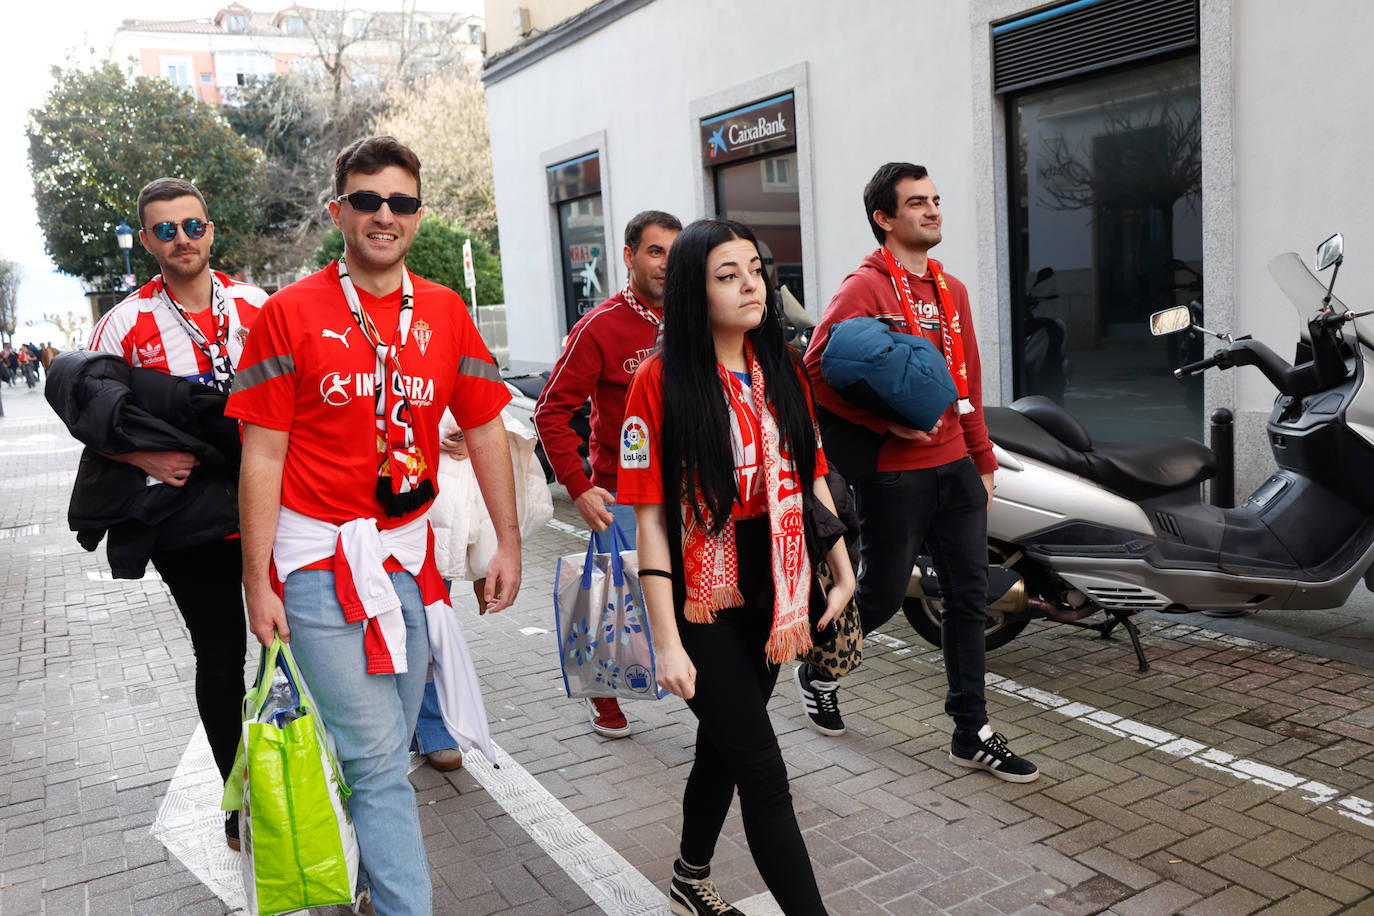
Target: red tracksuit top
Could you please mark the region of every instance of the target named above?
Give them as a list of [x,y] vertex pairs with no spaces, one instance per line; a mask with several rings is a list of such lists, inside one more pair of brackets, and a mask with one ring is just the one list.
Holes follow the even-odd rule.
[[[981,475],[997,469],[983,414],[980,359],[966,287],[946,270],[943,274],[959,314],[965,358],[968,371],[969,398],[975,408],[972,413],[960,415],[955,404],[942,415],[940,428],[931,442],[919,442],[888,435],[880,448],[877,471],[895,471],[936,467],[970,456]],[[853,317],[876,317],[893,328],[911,333],[880,250],[874,252],[846,277],[825,310],[809,344],[804,360],[816,402],[841,417],[878,432],[885,432],[889,422],[850,404],[825,383],[821,371],[821,359],[832,325]],[[939,309],[933,280],[929,275],[922,277],[907,272],[913,295],[917,302],[919,333],[941,348]]]
[[[637,312],[617,293],[584,315],[570,331],[566,348],[554,367],[536,405],[534,419],[538,434],[556,477],[574,500],[594,485],[616,493],[620,434],[629,384],[640,363],[657,347],[657,328]],[[592,404],[589,450],[593,476],[588,480],[577,452],[578,436],[569,426],[570,417],[590,396]]]

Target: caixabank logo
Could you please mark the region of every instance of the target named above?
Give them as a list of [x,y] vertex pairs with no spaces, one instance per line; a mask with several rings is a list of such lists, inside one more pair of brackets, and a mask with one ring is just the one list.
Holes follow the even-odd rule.
[[631,416],[626,418],[622,426],[620,457],[620,468],[625,469],[644,469],[650,466],[650,448],[647,430],[647,425],[643,419],[637,416]]

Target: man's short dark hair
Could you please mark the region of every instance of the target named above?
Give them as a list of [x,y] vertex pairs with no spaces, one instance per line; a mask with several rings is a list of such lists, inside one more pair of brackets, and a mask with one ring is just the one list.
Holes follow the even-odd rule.
[[153,202],[171,200],[185,196],[193,196],[199,201],[208,221],[209,218],[208,207],[202,194],[192,183],[184,179],[172,177],[161,177],[150,182],[140,190],[137,200],[138,219],[140,226],[144,226],[144,212],[147,204]]
[[865,212],[872,231],[880,245],[885,243],[886,233],[874,219],[873,213],[880,211],[895,218],[898,204],[896,193],[896,184],[907,178],[918,180],[928,177],[928,171],[924,166],[903,162],[889,162],[880,167],[866,185],[863,194]]
[[656,225],[667,230],[678,232],[682,231],[682,225],[679,219],[672,215],[663,211],[655,210],[645,210],[635,215],[627,224],[625,229],[624,242],[630,249],[632,253],[636,253],[642,237],[643,232],[649,225]]
[[352,143],[337,155],[334,166],[335,195],[342,195],[349,175],[356,172],[372,176],[389,166],[397,166],[412,174],[416,183],[416,195],[420,197],[420,160],[412,150],[393,137],[385,135],[379,135],[362,138]]

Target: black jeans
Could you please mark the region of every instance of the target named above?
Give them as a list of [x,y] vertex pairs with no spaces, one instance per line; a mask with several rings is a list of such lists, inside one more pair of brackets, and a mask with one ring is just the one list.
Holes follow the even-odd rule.
[[245,689],[243,677],[247,632],[241,587],[242,563],[240,540],[220,540],[182,550],[158,551],[151,561],[167,585],[189,631],[196,661],[195,691],[197,706],[219,773],[226,779],[232,768],[241,732],[241,710]]
[[977,731],[987,722],[984,688],[987,573],[987,493],[973,461],[968,457],[934,468],[875,473],[854,487],[856,508],[860,521],[860,549],[863,574],[857,585],[856,599],[865,635],[888,622],[902,605],[914,562],[924,544],[929,549],[943,590],[942,643],[948,686],[945,708],[958,729]]
[[708,624],[688,623],[679,609],[677,621],[682,642],[697,671],[694,698],[687,703],[698,720],[696,754],[683,796],[682,860],[700,867],[709,863],[737,786],[748,846],[764,882],[787,916],[825,913],[808,854],[794,811],[783,758],[766,709],[780,669],[766,659],[764,649],[771,627],[773,602],[767,518],[736,523],[739,582],[745,605],[720,611],[716,621]]

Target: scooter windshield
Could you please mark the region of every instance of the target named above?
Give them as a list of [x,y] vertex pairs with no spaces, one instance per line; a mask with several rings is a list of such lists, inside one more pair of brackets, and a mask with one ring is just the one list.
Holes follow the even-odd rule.
[[[1269,262],[1268,269],[1271,276],[1297,310],[1301,318],[1300,331],[1303,340],[1310,343],[1306,321],[1312,312],[1318,308],[1326,294],[1327,286],[1310,269],[1302,258],[1294,252],[1288,252],[1277,256]],[[1367,319],[1356,319],[1353,323],[1359,341],[1367,347],[1374,347],[1374,328]],[[1330,305],[1336,312],[1341,313],[1349,310],[1339,298],[1333,294]]]

